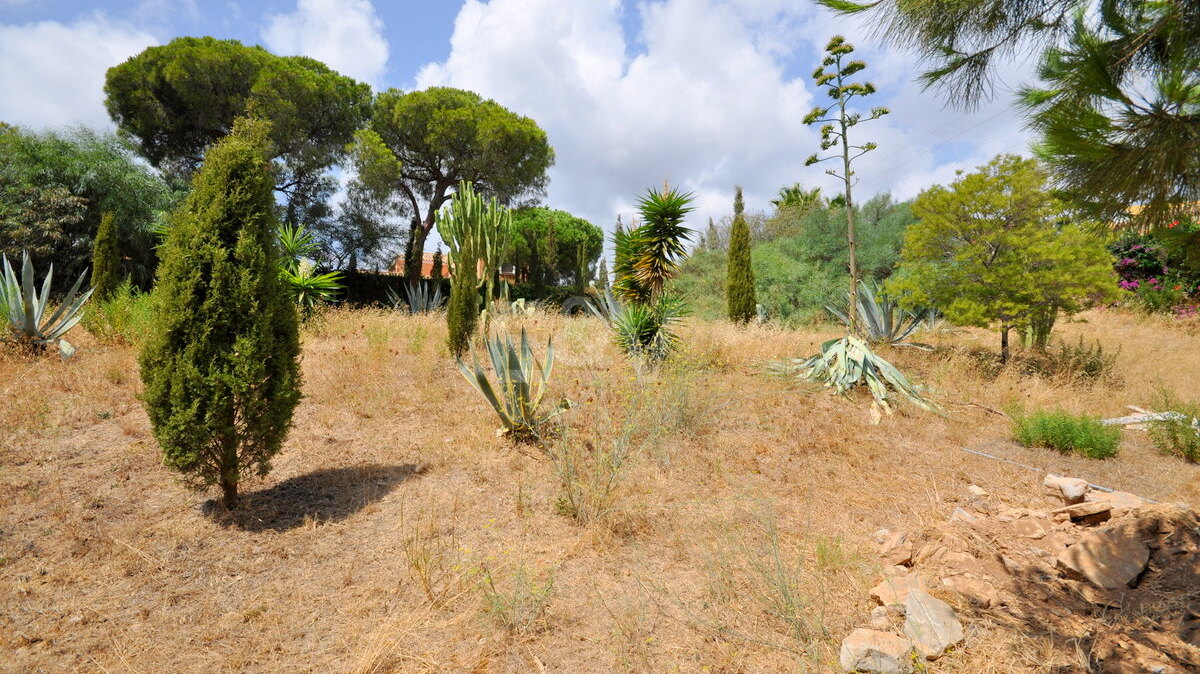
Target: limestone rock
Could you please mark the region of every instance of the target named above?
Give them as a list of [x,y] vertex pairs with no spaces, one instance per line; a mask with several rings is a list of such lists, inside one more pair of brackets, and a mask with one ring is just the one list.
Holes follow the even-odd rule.
[[1147,503],[1141,498],[1131,493],[1118,491],[1106,492],[1092,491],[1085,496],[1085,502],[1107,503],[1112,508],[1112,517],[1119,517],[1143,506]]
[[840,651],[840,664],[844,672],[866,672],[874,674],[909,674],[912,670],[912,661],[909,655],[912,647],[906,639],[885,632],[860,628],[855,630],[843,640]]
[[1057,497],[1069,505],[1083,502],[1086,495],[1090,490],[1090,486],[1086,480],[1059,476],[1049,473],[1044,480],[1043,484],[1049,495]]
[[959,575],[943,578],[942,583],[949,589],[960,595],[973,604],[986,608],[1000,604],[999,594],[994,585],[989,582]]
[[1143,572],[1149,560],[1149,549],[1137,538],[1112,530],[1086,532],[1079,540],[1058,555],[1058,561],[1063,567],[1080,575],[1099,587],[1107,589],[1117,589],[1126,587]]
[[1053,511],[1052,515],[1066,515],[1071,521],[1083,524],[1098,524],[1111,518],[1111,507],[1109,503],[1095,501],[1066,506]]
[[880,545],[879,554],[882,561],[888,565],[897,566],[906,566],[912,564],[913,544],[907,540],[907,532],[899,531],[888,535]]
[[950,522],[962,522],[971,523],[976,521],[980,518],[977,516],[960,507],[956,507],[950,518]]
[[1048,521],[1037,518],[1030,517],[1026,517],[1015,521],[1009,525],[1007,529],[1012,535],[1023,538],[1034,539],[1039,539],[1044,537],[1050,530],[1050,525]]
[[871,610],[871,618],[868,623],[868,627],[873,630],[881,631],[885,632],[891,630],[891,620],[888,609],[882,606],[877,606]]
[[922,576],[916,573],[911,573],[906,575],[899,575],[886,577],[871,590],[870,595],[881,605],[886,607],[895,605],[904,606],[911,591],[918,589],[927,591],[928,587]]
[[924,589],[914,589],[909,593],[905,603],[906,615],[904,631],[915,647],[918,653],[928,659],[935,659],[940,656],[949,648],[961,642],[964,637],[963,628],[952,608],[946,603],[931,596]]

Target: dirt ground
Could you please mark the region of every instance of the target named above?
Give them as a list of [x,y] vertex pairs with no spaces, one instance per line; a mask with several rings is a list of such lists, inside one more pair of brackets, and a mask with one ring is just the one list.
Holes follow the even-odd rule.
[[[894,350],[886,353],[945,406],[945,417],[906,408],[872,426],[867,402],[799,391],[792,380],[765,374],[770,360],[808,355],[836,332],[693,322],[684,330],[682,355],[660,370],[641,370],[622,358],[596,320],[542,315],[520,321],[540,343],[553,334],[556,361],[551,396],[572,399],[561,437],[543,452],[496,436],[497,419],[445,354],[443,319],[363,310],[330,312],[305,328],[305,399],[270,475],[243,483],[244,508],[232,514],[184,487],[163,467],[140,402],[136,347],[71,336],[81,349],[73,360],[0,357],[0,670],[129,672],[308,671],[368,672],[835,672],[841,637],[866,622],[880,568],[869,533],[883,527],[919,529],[945,522],[973,482],[1009,504],[1040,502],[1045,469],[1161,501],[1200,505],[1200,467],[1155,452],[1144,433],[1126,429],[1119,457],[1099,462],[1011,444],[1004,410],[1017,403],[1109,416],[1126,415],[1126,405],[1153,406],[1159,387],[1195,398],[1200,378],[1200,332],[1179,322],[1097,310],[1055,329],[1063,340],[1097,339],[1117,357],[1116,379],[1079,385],[982,365],[974,350],[997,348],[995,333],[955,330],[928,336],[938,351]],[[964,606],[965,646],[928,666],[931,672],[1086,672],[1092,657],[1025,622],[977,618]],[[1032,470],[961,451],[966,447],[1036,467]]]

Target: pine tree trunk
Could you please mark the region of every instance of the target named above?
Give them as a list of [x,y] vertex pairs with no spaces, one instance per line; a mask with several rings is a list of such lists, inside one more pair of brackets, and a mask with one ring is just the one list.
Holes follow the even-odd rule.
[[1010,326],[1004,323],[1001,327],[1001,364],[1007,364],[1009,359],[1009,334]]
[[222,490],[224,507],[228,510],[233,510],[237,508],[239,503],[238,486],[237,481],[222,477],[220,484]]

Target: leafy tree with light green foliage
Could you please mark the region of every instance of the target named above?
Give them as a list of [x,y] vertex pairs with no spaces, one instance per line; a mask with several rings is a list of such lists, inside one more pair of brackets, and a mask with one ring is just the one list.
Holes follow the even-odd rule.
[[1009,360],[1009,330],[1026,325],[1043,312],[1072,314],[1086,307],[1115,297],[1116,282],[1111,259],[1100,239],[1080,225],[1067,222],[1067,211],[1046,189],[1047,175],[1035,160],[1002,154],[974,173],[962,175],[948,187],[936,186],[921,193],[912,208],[919,221],[907,229],[900,268],[889,284],[889,290],[901,296],[907,306],[935,306],[953,323],[983,327],[997,325],[1001,333],[1001,362]]
[[293,412],[300,399],[299,336],[296,308],[279,272],[276,209],[268,152],[269,127],[263,122],[240,119],[231,133],[211,148],[193,179],[191,193],[175,213],[160,251],[162,259],[153,293],[155,321],[139,362],[145,390],[143,401],[166,464],[181,473],[192,487],[220,486],[226,508],[237,507],[239,481],[248,474],[266,475],[291,426]]
[[751,250],[750,231],[743,214],[744,207],[741,187],[737,186],[735,190],[734,215],[728,252],[726,295],[729,320],[739,323],[747,323],[756,316],[755,282],[751,261]]
[[358,135],[357,142],[372,146],[363,156],[381,159],[391,167],[377,175],[394,174],[392,181],[373,180],[374,189],[397,196],[411,218],[410,236],[405,249],[406,277],[413,282],[419,280],[425,243],[436,222],[436,215],[452,195],[451,190],[461,181],[471,182],[479,193],[496,197],[500,204],[508,207],[523,197],[543,194],[547,181],[547,171],[555,159],[545,133],[532,119],[517,114],[473,92],[443,87],[433,87],[421,91],[405,92],[393,89],[380,93],[375,99],[373,116],[368,130]]
[[311,222],[310,210],[324,211],[326,198],[333,192],[326,170],[341,160],[355,132],[366,122],[370,112],[370,86],[341,75],[315,59],[299,56],[279,57],[260,47],[207,37],[179,37],[164,45],[150,47],[107,71],[105,88],[107,110],[121,132],[137,140],[143,156],[167,174],[186,180],[201,163],[208,148],[229,133],[236,118],[251,115],[271,122],[270,155],[276,159],[274,187],[289,197],[285,220],[291,224]]
[[80,128],[58,131],[32,131],[0,123],[0,250],[11,259],[19,259],[24,249],[41,265],[53,264],[57,273],[74,278],[91,266],[94,241],[104,213],[113,214],[116,244],[120,253],[118,273],[140,287],[149,287],[156,263],[154,227],[180,197],[159,174],[141,162],[128,144],[117,135]]

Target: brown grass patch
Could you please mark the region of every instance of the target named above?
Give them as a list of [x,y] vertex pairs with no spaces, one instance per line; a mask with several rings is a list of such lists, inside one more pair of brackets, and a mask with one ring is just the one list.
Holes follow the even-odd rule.
[[[1200,336],[1137,316],[1095,311],[1059,328],[1062,339],[1097,339],[1118,356],[1119,381],[1083,386],[983,368],[951,349],[995,348],[995,334],[967,330],[931,338],[944,348],[933,354],[899,349],[887,353],[948,406],[945,418],[905,409],[873,427],[865,404],[797,392],[792,382],[764,375],[767,361],[813,353],[829,332],[693,322],[683,331],[684,349],[676,361],[657,371],[639,371],[622,359],[597,320],[551,316],[504,320],[511,330],[523,324],[540,344],[553,334],[557,363],[551,391],[578,403],[564,418],[586,516],[563,515],[563,473],[548,456],[497,439],[497,421],[447,358],[441,318],[337,309],[308,326],[304,338],[305,399],[271,476],[245,483],[246,509],[227,516],[178,484],[163,467],[137,396],[136,354],[128,347],[97,345],[84,336],[73,361],[0,356],[0,426],[7,430],[0,452],[0,642],[14,670],[472,672],[825,671],[835,666],[839,639],[868,617],[867,590],[878,573],[868,533],[884,526],[916,528],[945,520],[970,482],[1014,503],[1040,495],[1041,474],[962,452],[965,446],[1163,501],[1200,502],[1200,468],[1155,453],[1144,435],[1127,430],[1119,457],[1101,462],[1013,446],[1001,410],[1015,403],[1116,417],[1128,404],[1153,405],[1160,386],[1186,395],[1200,378]],[[963,654],[939,661],[938,672],[1045,672],[1047,641],[1008,625],[975,623]],[[610,473],[603,453],[625,434],[627,457]]]

